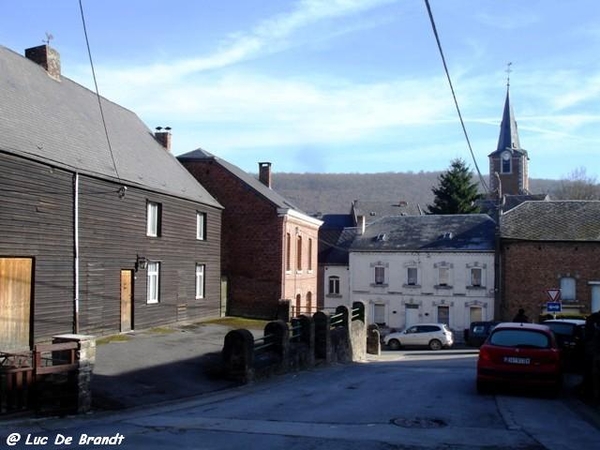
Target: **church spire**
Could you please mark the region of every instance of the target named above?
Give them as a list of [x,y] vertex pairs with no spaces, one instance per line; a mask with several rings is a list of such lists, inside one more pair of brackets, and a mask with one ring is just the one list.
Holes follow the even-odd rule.
[[506,72],[507,72],[507,90],[502,120],[500,129],[500,133],[498,142],[497,151],[501,151],[507,149],[517,149],[521,150],[516,120],[515,121],[514,114],[510,100],[509,90],[510,88],[510,73],[511,71],[510,66],[513,64],[509,62]]

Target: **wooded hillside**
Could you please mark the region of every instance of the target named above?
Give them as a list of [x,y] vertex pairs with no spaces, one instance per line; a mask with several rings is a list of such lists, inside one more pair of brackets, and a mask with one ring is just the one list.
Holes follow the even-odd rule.
[[[272,185],[275,190],[306,213],[313,214],[319,212],[323,214],[330,214],[349,213],[352,200],[373,201],[405,201],[411,204],[419,204],[425,210],[433,201],[432,187],[438,185],[438,178],[441,172],[393,173],[362,174],[272,173]],[[554,180],[530,179],[530,188],[533,194],[548,193],[552,196],[552,191],[558,187],[560,181]]]

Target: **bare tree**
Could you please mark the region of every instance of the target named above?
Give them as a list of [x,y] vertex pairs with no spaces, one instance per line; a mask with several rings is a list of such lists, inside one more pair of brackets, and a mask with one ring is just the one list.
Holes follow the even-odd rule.
[[588,176],[585,167],[579,167],[568,174],[566,178],[560,181],[558,188],[554,192],[553,197],[558,200],[600,200],[600,184],[598,184],[595,176]]

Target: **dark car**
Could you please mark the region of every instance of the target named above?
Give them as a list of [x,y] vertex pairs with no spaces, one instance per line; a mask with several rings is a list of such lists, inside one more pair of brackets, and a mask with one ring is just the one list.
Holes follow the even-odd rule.
[[584,366],[585,350],[585,320],[575,319],[551,319],[543,322],[543,324],[548,326],[554,333],[562,353],[564,367],[566,371],[578,373],[582,372]]
[[469,329],[465,330],[465,341],[468,346],[475,347],[480,347],[488,337],[491,331],[499,322],[493,321],[475,321],[470,323]]
[[496,325],[486,341],[480,348],[477,364],[477,390],[481,393],[489,392],[492,388],[501,387],[539,388],[542,393],[554,396],[559,393],[562,385],[563,375],[561,356],[561,352],[558,346],[555,335],[548,326],[539,324],[506,322]]

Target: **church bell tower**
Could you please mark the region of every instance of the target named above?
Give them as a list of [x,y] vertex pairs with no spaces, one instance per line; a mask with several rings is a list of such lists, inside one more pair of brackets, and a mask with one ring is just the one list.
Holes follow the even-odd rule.
[[[529,194],[529,184],[528,163],[529,159],[527,151],[521,148],[516,121],[510,99],[509,90],[510,84],[508,78],[507,85],[507,90],[497,148],[495,151],[488,155],[490,168],[490,189],[492,193],[498,197],[505,195],[524,195]],[[508,71],[510,73],[510,63]]]

